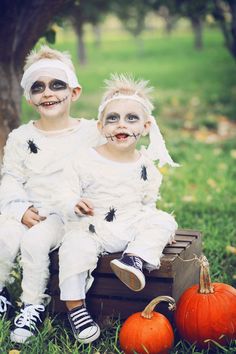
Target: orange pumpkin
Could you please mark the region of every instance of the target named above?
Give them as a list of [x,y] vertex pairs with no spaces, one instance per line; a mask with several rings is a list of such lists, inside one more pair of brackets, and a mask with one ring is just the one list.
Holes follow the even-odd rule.
[[209,269],[209,264],[205,256],[201,256],[199,260],[200,262],[200,278],[199,285],[195,285],[185,291],[181,296],[177,304],[177,309],[175,313],[175,320],[176,326],[181,337],[191,343],[195,343],[200,348],[208,348],[214,341],[222,345],[228,344],[227,342],[236,338],[236,289],[229,285],[222,283],[211,283]]
[[133,354],[134,352],[138,354],[167,354],[173,345],[174,339],[174,333],[171,324],[165,316],[157,312],[153,312],[154,308],[159,302],[164,301],[169,302],[169,309],[175,309],[175,300],[168,296],[161,296],[152,300],[146,307],[143,312],[139,312],[132,315],[126,320],[121,328],[119,336],[121,348],[127,354]]

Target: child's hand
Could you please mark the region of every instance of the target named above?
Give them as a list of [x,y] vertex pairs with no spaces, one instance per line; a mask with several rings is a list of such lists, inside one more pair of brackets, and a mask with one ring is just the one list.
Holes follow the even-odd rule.
[[90,215],[90,216],[94,215],[93,209],[93,205],[92,204],[89,200],[83,198],[75,205],[74,209],[75,213],[80,216],[86,215]]
[[169,245],[177,243],[176,242],[176,240],[174,239],[170,240],[168,243]]
[[46,217],[40,216],[37,209],[33,207],[31,207],[27,209],[27,210],[24,214],[21,222],[29,228],[31,228],[33,226],[46,219]]

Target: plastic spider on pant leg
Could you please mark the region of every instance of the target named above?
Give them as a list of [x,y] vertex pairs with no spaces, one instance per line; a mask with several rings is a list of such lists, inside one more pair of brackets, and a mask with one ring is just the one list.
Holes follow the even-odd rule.
[[118,210],[113,207],[110,207],[108,212],[106,214],[104,220],[109,221],[107,222],[111,222],[115,219],[113,218],[116,218],[115,212]]

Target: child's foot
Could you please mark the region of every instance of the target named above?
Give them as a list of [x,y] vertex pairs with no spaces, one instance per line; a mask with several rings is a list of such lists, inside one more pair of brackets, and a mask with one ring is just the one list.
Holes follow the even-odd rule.
[[139,291],[143,289],[145,285],[145,277],[142,270],[143,264],[142,259],[136,256],[130,256],[126,254],[119,259],[120,260],[116,259],[112,260],[110,263],[112,269],[118,278],[133,291]]
[[74,336],[79,342],[87,344],[92,342],[96,340],[100,335],[100,329],[98,325],[94,322],[84,305],[77,307],[69,311],[68,312],[68,317]]
[[44,305],[26,305],[22,310],[21,308],[21,313],[15,317],[14,324],[14,328],[11,332],[10,337],[12,342],[20,343],[24,343],[29,337],[34,336],[38,333],[38,329],[42,322],[41,316],[45,309]]
[[6,288],[2,288],[4,289],[0,292],[0,318],[3,318],[8,319],[9,316],[11,311],[13,310],[13,305],[12,305],[10,300],[10,296],[7,289]]

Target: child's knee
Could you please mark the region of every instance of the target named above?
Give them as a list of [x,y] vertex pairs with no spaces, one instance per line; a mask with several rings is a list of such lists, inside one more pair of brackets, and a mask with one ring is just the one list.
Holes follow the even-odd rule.
[[22,257],[27,254],[33,259],[38,259],[42,253],[46,255],[44,256],[48,256],[50,249],[46,243],[41,240],[40,241],[40,236],[38,236],[33,233],[28,231],[23,235],[20,246]]

